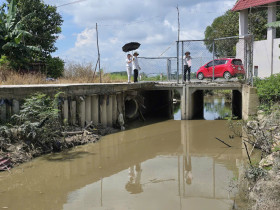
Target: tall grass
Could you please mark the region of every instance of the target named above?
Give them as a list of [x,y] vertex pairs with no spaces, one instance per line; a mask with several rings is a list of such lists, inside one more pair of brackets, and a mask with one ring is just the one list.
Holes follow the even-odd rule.
[[[100,83],[100,76],[99,72],[94,73],[94,67],[91,63],[87,64],[69,63],[65,67],[63,76],[55,80],[47,80],[47,76],[41,73],[28,72],[22,73],[16,72],[4,66],[0,66],[0,85],[17,85],[40,84],[55,84],[88,83]],[[102,70],[101,75],[101,79],[102,83],[125,82],[127,81],[127,76],[114,74],[105,74]]]

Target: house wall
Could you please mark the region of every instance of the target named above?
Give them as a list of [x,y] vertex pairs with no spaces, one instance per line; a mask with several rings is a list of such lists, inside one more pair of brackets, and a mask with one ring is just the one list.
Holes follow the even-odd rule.
[[276,39],[274,39],[274,47],[273,58],[274,62],[273,67],[273,73],[280,73],[280,38]]
[[254,76],[257,76],[263,78],[264,77],[269,77],[271,74],[271,69],[270,65],[271,61],[271,48],[269,42],[266,40],[262,40],[260,41],[256,41],[254,42],[253,51],[253,72],[256,67],[258,68],[258,72],[257,75],[254,72]]
[[[254,44],[253,65],[253,72],[257,67],[258,75],[253,74],[255,75],[253,76],[257,76],[261,78],[268,77],[270,76],[272,72],[271,65],[271,60],[272,52],[271,45],[268,40],[264,40],[260,41],[255,41]],[[279,58],[280,54],[279,43],[280,45],[280,39],[274,39],[273,56],[273,73],[280,73],[280,62]]]

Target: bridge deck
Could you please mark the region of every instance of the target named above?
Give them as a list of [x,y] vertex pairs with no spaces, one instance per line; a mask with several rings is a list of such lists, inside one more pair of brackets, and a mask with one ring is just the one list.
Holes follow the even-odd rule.
[[178,84],[175,82],[152,82],[126,83],[92,83],[70,84],[49,84],[27,85],[4,85],[0,86],[0,98],[23,98],[29,95],[37,92],[41,92],[49,94],[54,94],[59,91],[64,92],[68,95],[82,95],[105,94],[112,94],[120,92],[130,91],[137,90],[164,90],[179,89],[184,87],[188,87],[193,88],[200,90],[213,89],[242,89],[242,84],[238,82],[214,82],[216,83],[208,82],[204,82],[196,81],[194,82],[188,82],[184,84]]

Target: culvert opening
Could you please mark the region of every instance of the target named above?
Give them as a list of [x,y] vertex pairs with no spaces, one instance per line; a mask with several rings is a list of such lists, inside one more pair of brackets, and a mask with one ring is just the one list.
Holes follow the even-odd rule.
[[125,114],[126,118],[131,119],[136,118],[138,115],[138,107],[139,109],[137,101],[134,99],[127,99],[125,102]]

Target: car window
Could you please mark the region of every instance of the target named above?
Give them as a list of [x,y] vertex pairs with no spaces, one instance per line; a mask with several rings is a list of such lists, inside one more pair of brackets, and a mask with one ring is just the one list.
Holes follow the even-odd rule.
[[220,64],[221,65],[226,64],[228,60],[219,60]]
[[213,61],[210,62],[205,66],[209,67],[213,66]]
[[242,61],[239,59],[233,59],[231,63],[235,65],[242,65]]
[[220,65],[220,61],[219,60],[215,60],[214,63],[215,66]]
[[227,63],[227,60],[215,60],[214,64],[216,65],[214,66],[218,65],[222,65]]

